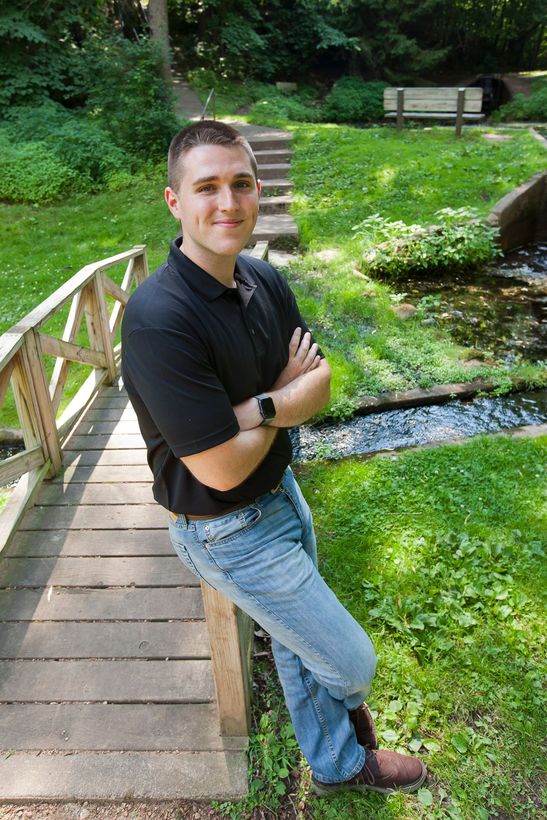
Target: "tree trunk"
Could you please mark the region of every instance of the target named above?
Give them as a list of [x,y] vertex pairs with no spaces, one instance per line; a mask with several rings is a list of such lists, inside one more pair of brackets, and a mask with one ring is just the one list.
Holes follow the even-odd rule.
[[167,0],[149,0],[148,7],[148,15],[151,39],[159,45],[163,60],[163,71],[165,79],[169,83],[171,82],[170,65],[169,33],[167,5]]

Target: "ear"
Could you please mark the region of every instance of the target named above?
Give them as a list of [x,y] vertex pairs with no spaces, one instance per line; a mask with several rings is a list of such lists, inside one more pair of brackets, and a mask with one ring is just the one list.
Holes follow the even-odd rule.
[[166,187],[164,194],[165,200],[168,206],[170,211],[174,218],[180,221],[182,218],[178,195],[176,193],[171,187]]
[[260,197],[261,189],[261,180],[259,179],[257,179],[257,188],[258,194]]

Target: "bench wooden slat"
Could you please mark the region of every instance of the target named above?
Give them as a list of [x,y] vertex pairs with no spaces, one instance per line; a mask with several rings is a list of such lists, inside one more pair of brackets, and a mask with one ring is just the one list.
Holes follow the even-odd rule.
[[48,660],[44,661],[12,660],[0,662],[0,700],[13,702],[90,701],[129,702],[148,701],[158,703],[210,702],[214,700],[214,688],[210,660],[161,661],[110,661],[71,660],[67,661]]
[[[405,93],[404,106],[404,112],[452,112],[456,113],[456,104],[449,100],[426,100],[414,99],[408,100]],[[466,100],[464,104],[464,112],[469,113],[481,113],[482,101],[478,100],[468,101]],[[385,103],[385,109],[389,111],[396,111],[397,107],[397,103],[395,99],[394,103]]]
[[188,659],[210,658],[210,649],[206,623],[201,621],[167,623],[161,622],[63,622],[3,623],[0,637],[0,659],[30,658],[89,658],[112,658]]
[[[419,112],[413,112],[409,113],[405,113],[404,116],[411,119],[438,119],[455,120],[457,115],[456,112],[451,113],[435,112],[437,113]],[[474,121],[484,120],[485,114],[463,113],[463,119]],[[388,118],[397,118],[397,112],[387,112],[383,115]]]
[[[450,101],[455,107],[457,103],[459,87],[441,87],[423,88],[405,87],[404,92],[405,102],[416,100],[433,101]],[[464,92],[466,101],[482,102],[483,94],[483,89],[480,87],[465,87]],[[393,87],[384,89],[384,103],[389,102],[396,102],[397,96],[397,88]]]
[[[176,587],[140,588],[116,588],[96,589],[83,587],[57,588],[32,588],[0,589],[0,621],[22,621],[37,620],[42,621],[156,620],[201,619],[205,617],[199,587],[185,585]],[[188,573],[188,584],[194,583],[194,576]]]
[[13,558],[0,562],[0,587],[61,586],[86,587],[126,586],[155,587],[191,586],[198,584],[198,579],[183,564],[173,550],[172,556],[123,557],[87,557]]

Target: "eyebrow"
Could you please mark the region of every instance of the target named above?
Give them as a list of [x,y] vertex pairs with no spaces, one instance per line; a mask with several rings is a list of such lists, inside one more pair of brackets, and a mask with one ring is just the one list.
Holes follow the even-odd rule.
[[[194,187],[205,183],[215,181],[219,178],[217,174],[212,176],[204,177],[199,178],[192,183]],[[249,172],[240,172],[234,175],[234,179],[254,179],[254,175]]]

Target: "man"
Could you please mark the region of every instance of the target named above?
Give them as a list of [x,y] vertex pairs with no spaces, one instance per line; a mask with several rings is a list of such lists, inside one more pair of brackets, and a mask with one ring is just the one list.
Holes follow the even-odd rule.
[[166,508],[172,543],[181,560],[190,570],[224,593],[271,634],[274,657],[297,738],[313,772],[313,788],[320,796],[345,788],[385,792],[417,789],[426,777],[425,767],[418,759],[377,749],[373,721],[363,702],[375,671],[375,656],[369,637],[339,602],[317,572],[316,546],[310,511],[290,470],[291,448],[287,428],[303,423],[329,401],[330,367],[311,337],[285,279],[267,262],[240,255],[250,238],[257,220],[260,188],[255,158],[247,141],[227,124],[205,121],[190,125],[174,137],[169,152],[169,185],[164,193],[167,205],[182,227],[182,237],[172,243],[168,260],[140,286],[127,304],[122,330],[123,378],[147,446],[156,500]]

